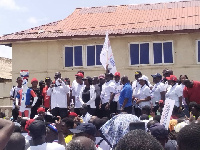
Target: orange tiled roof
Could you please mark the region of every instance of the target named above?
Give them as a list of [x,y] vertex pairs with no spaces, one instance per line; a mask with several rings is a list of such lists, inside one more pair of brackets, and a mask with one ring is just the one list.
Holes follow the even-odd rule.
[[200,1],[183,1],[181,2],[160,3],[152,4],[128,5],[112,6],[100,7],[82,8],[78,8],[69,16],[63,20],[62,20],[44,25],[19,32],[2,36],[0,38],[0,42],[9,42],[23,40],[53,39],[70,38],[77,37],[96,36],[100,36],[105,35],[106,30],[112,35],[141,34],[162,33],[168,31],[177,31],[181,32],[186,30],[192,30],[199,31],[200,27]]

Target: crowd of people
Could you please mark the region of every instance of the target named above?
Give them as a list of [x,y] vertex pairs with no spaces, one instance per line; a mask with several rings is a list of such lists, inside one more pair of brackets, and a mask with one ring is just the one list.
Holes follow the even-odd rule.
[[[25,87],[29,79],[24,80],[21,76],[16,79],[17,85],[12,88],[10,94],[10,98],[13,102],[13,107],[11,121],[6,120],[3,113],[0,114],[0,124],[0,149],[5,150],[60,150],[64,149],[71,150],[92,150],[99,149],[108,150],[112,149],[119,150],[160,150],[164,149],[169,150],[200,150],[200,144],[200,82],[196,81],[190,80],[187,75],[182,75],[178,78],[174,75],[172,70],[164,69],[161,76],[160,72],[151,76],[154,83],[150,83],[149,77],[143,75],[141,71],[136,71],[133,75],[135,76],[135,80],[131,82],[127,75],[121,76],[119,71],[112,75],[107,68],[106,73],[94,77],[86,76],[84,72],[80,70],[75,75],[75,80],[70,84],[70,78],[63,78],[60,72],[56,72],[53,80],[48,76],[43,80],[39,81],[35,77],[31,81],[31,87]],[[174,100],[175,102],[168,129],[160,122],[166,99]]]

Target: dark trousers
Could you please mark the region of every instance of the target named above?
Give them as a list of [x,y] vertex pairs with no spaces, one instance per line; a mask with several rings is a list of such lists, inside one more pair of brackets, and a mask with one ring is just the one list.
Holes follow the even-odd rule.
[[113,101],[110,103],[110,113],[117,113],[117,102]]
[[69,111],[68,113],[68,108],[62,108],[56,107],[54,108],[53,108],[51,112],[53,116],[57,117],[58,116],[62,117],[60,118],[62,119],[66,117],[68,117]]
[[132,106],[128,106],[130,107],[125,107],[124,110],[124,112],[127,112],[128,114],[132,114]]
[[111,118],[110,114],[110,110],[109,109],[105,109],[105,106],[109,103],[105,103],[101,105],[102,115],[102,117],[106,117]]
[[135,113],[136,116],[139,117],[141,116],[141,109],[139,108],[134,107]]
[[88,113],[93,116],[95,116],[96,112],[96,108],[88,108]]
[[37,111],[38,107],[37,106],[33,106],[31,109],[30,119],[32,119],[36,116],[34,115],[37,115]]
[[12,110],[13,122],[16,121],[19,115],[19,109],[16,107]]
[[78,115],[81,116],[80,109],[81,108],[74,108],[74,112]]

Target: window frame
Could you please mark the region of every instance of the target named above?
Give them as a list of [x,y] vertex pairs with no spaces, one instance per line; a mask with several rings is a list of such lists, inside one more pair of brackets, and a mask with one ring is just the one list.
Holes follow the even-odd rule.
[[[174,45],[172,40],[168,40],[166,41],[153,41],[151,42],[152,48],[152,65],[168,65],[172,65],[176,62],[173,61],[175,60],[174,57],[175,56],[174,53]],[[163,43],[167,43],[165,42],[171,42],[172,44],[172,51],[173,63],[164,63],[164,54]],[[154,51],[153,47],[154,49],[153,44],[155,43],[162,43],[162,63],[157,63],[155,64],[154,61]]]
[[199,64],[200,64],[200,61],[198,61],[198,42],[200,42],[200,40],[196,40],[196,63]]
[[[85,45],[85,67],[89,68],[96,67],[102,67],[102,65],[96,65],[96,46],[98,45],[102,45],[103,47],[103,44],[94,44],[96,45],[92,44],[89,44]],[[95,65],[91,66],[88,66],[87,63],[87,46],[94,46],[95,48]]]
[[[83,58],[84,54],[84,45],[64,45],[64,49],[63,53],[64,57],[63,56],[64,60],[64,64],[63,62],[64,65],[64,68],[77,68],[84,67],[84,56]],[[65,48],[67,47],[73,47],[73,66],[68,67],[66,66],[65,65],[65,56],[66,58],[65,53]],[[76,47],[77,46],[81,46],[82,48],[82,66],[75,66],[75,54],[74,56],[75,52],[74,47]]]
[[[151,42],[131,42],[127,45],[129,45],[129,52],[128,50],[129,54],[129,66],[142,66],[146,66],[151,65]],[[140,64],[140,44],[144,44],[147,43],[149,44],[149,64]],[[130,53],[131,49],[130,51],[130,45],[133,44],[139,44],[139,64],[134,64],[132,65],[131,62],[131,58],[130,55],[131,57]]]

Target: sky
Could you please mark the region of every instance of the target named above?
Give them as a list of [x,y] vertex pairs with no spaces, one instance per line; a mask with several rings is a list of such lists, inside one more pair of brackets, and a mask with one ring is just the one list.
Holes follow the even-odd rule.
[[[167,2],[176,1],[180,1],[178,0],[55,0],[4,0],[0,0],[0,36],[28,29],[34,27],[38,26],[63,19],[70,15],[76,8],[85,7],[105,6],[110,5],[121,5],[130,4],[153,3]],[[12,48],[10,47],[4,46],[0,46],[0,57],[12,58]]]

